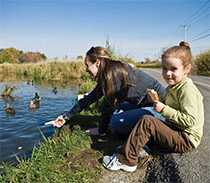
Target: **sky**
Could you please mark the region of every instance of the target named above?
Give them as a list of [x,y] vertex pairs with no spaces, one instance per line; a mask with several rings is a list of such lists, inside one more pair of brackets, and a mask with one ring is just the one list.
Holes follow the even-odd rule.
[[145,58],[155,58],[159,57],[165,48],[176,45],[182,40],[187,40],[190,44],[194,55],[210,49],[210,0],[0,0],[0,48],[14,47],[24,51],[38,51],[43,53],[49,58],[57,57],[62,58],[66,56],[70,58],[85,54],[88,49],[92,46],[104,46],[107,39],[118,55],[131,57],[139,61]]

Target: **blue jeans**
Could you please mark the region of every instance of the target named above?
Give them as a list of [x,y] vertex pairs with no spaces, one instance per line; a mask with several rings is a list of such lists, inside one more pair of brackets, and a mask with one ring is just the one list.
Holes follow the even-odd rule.
[[120,109],[124,112],[113,113],[113,115],[111,117],[110,127],[113,132],[122,135],[129,135],[133,128],[141,117],[144,115],[151,115],[153,114],[149,111],[145,109],[142,109],[135,105],[131,104],[127,102],[123,102],[125,103],[121,104]]

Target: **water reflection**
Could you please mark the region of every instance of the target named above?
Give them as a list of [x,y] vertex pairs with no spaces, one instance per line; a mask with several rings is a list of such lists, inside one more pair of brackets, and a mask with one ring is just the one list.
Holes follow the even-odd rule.
[[[75,101],[75,96],[77,92],[77,87],[74,85],[68,85],[64,88],[56,88],[57,92],[52,92],[54,87],[50,86],[43,86],[21,82],[22,83],[0,83],[0,93],[6,84],[10,84],[15,86],[16,88],[11,98],[0,97],[0,162],[5,161],[15,162],[17,157],[28,157],[34,147],[34,146],[38,145],[43,138],[42,133],[47,137],[51,136],[54,132],[54,128],[51,126],[45,126],[44,123],[51,120],[55,118],[64,111],[69,109],[73,105]],[[38,93],[41,98],[41,101],[39,107],[32,110],[30,110],[29,105],[30,100],[33,98],[35,93]],[[15,110],[15,115],[11,115],[11,113],[6,112],[6,105],[8,108],[8,105]]]

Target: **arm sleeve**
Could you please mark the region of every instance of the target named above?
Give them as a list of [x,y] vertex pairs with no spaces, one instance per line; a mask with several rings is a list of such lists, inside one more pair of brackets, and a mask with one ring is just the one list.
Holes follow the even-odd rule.
[[194,125],[198,119],[198,111],[199,111],[197,103],[198,103],[197,100],[199,98],[196,93],[193,90],[193,89],[189,92],[185,91],[181,91],[181,92],[178,98],[179,102],[180,108],[181,109],[177,110],[167,105],[166,105],[161,113],[162,115],[168,119],[169,119],[170,122],[174,123],[174,124],[182,129],[185,129]]
[[96,100],[102,97],[103,95],[103,93],[100,85],[98,83],[95,88],[87,95],[83,98],[78,101],[71,109],[63,114],[64,118],[68,120],[69,119],[74,115],[77,113],[81,112],[84,109],[93,103],[97,101]]

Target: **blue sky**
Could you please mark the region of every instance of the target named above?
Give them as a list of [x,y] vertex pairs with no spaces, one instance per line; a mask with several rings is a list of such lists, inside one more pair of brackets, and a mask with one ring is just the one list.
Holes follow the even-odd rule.
[[118,54],[130,56],[138,60],[147,57],[151,58],[158,57],[164,48],[178,44],[180,40],[184,40],[184,29],[182,25],[186,25],[191,24],[187,32],[187,38],[192,48],[193,53],[196,54],[210,48],[210,36],[203,39],[196,40],[192,42],[192,39],[203,35],[210,34],[210,0],[0,0],[0,48],[14,47],[26,51],[39,51],[46,54],[49,58],[56,57],[65,57],[63,56],[74,57],[80,55],[84,55],[89,48],[97,45],[104,46],[107,37]]

